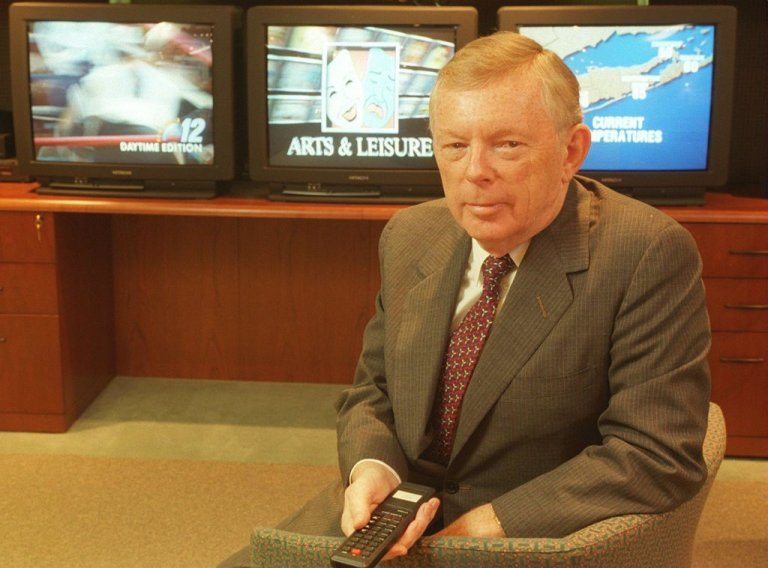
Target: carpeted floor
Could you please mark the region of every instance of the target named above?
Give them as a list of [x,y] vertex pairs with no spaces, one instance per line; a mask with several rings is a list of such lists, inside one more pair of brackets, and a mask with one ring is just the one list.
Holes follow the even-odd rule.
[[[0,568],[138,568],[211,567],[245,545],[252,526],[273,525],[336,475],[332,402],[340,388],[336,385],[316,385],[117,378],[67,435],[0,433]],[[726,460],[710,494],[698,533],[695,557],[695,568],[758,568],[768,563],[768,460]]]
[[317,484],[330,482],[335,473],[334,466],[283,464],[274,465],[182,460],[138,459],[45,455],[0,455],[0,536],[0,566],[9,568],[56,567],[61,568],[212,567],[247,543],[253,526],[272,526],[313,494]]
[[760,568],[768,565],[768,475],[762,481],[747,479],[716,479],[704,509],[698,530],[694,552],[694,568]]

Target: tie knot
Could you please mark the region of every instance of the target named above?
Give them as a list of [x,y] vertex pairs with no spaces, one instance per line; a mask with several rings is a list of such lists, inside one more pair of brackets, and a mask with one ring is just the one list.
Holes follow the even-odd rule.
[[482,268],[484,288],[495,288],[503,276],[509,272],[515,264],[508,254],[499,258],[489,255],[483,263]]

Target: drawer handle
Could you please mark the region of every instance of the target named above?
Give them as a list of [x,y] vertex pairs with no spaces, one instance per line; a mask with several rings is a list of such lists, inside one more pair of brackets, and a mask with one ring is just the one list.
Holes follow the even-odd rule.
[[741,363],[750,364],[760,364],[765,362],[765,359],[761,357],[720,357],[720,361],[724,363],[736,363],[743,364]]
[[7,342],[7,338],[3,336],[0,336],[0,344],[5,343]]
[[768,256],[768,250],[729,250],[729,254],[735,255],[758,256]]
[[753,310],[768,310],[768,304],[725,304],[725,308],[728,309]]

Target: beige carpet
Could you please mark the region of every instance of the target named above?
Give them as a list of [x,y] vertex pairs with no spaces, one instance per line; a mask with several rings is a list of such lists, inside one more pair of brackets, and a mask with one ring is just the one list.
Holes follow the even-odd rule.
[[[251,529],[258,525],[272,526],[336,476],[334,466],[248,464],[206,461],[85,457],[54,455],[0,455],[0,565],[4,568],[139,568],[212,567],[246,544]],[[768,483],[749,479],[716,480],[702,518],[695,552],[695,568],[757,568],[768,565]]]
[[[253,526],[271,526],[296,508],[336,475],[333,401],[342,387],[338,385],[259,383],[167,379],[138,379],[118,377],[65,435],[0,432],[0,568],[212,568],[247,544]],[[695,568],[761,568],[768,565],[768,460],[725,459],[714,484],[703,515],[696,546]]]
[[212,567],[247,544],[250,530],[257,525],[273,525],[311,496],[318,486],[330,482],[335,474],[334,466],[274,465],[176,460],[156,460],[39,455],[0,455],[0,565],[4,568],[135,568]]
[[743,479],[722,479],[718,476],[715,481],[705,507],[697,534],[694,559],[694,568],[760,568],[768,566],[768,477],[762,481]]

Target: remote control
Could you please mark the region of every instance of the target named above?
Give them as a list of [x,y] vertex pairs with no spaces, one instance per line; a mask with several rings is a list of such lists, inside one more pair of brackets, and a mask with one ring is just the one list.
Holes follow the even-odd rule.
[[436,492],[433,488],[413,483],[403,482],[374,510],[368,523],[347,538],[331,556],[331,566],[365,568],[376,565],[398,539],[415,516],[420,505],[428,500]]

